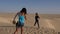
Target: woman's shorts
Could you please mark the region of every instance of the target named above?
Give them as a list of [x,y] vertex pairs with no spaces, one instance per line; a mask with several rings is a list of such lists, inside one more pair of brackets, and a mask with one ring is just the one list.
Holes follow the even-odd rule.
[[16,28],[23,27],[24,25],[24,23],[18,22],[16,24]]

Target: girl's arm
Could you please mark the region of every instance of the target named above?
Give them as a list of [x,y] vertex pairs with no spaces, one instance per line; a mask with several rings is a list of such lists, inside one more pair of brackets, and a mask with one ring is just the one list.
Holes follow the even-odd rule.
[[39,15],[38,18],[40,19]]

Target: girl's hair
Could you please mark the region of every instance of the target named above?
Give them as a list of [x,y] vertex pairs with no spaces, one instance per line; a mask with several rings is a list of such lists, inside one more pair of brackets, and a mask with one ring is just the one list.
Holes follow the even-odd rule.
[[27,12],[26,8],[21,8],[23,9],[19,12],[22,13],[24,12],[24,14],[27,14]]
[[35,14],[38,15],[38,13]]

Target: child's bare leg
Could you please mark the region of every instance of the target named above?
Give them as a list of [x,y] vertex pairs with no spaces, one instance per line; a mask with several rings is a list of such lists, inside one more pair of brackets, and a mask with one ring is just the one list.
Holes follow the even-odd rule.
[[40,28],[39,23],[40,22],[37,22],[38,28]]
[[15,30],[14,34],[18,34],[17,33],[19,29],[20,28],[16,28],[16,32]]
[[35,27],[36,23],[36,21],[34,24]]

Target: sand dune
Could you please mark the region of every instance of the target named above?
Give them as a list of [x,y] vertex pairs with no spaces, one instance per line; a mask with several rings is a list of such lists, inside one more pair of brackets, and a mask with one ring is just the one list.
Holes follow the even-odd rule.
[[[43,32],[47,30],[50,31],[51,30],[57,31],[55,32],[56,33],[56,32],[60,32],[60,27],[59,27],[60,26],[60,16],[55,14],[55,15],[51,15],[51,14],[41,14],[39,16],[42,17],[39,19],[40,20],[40,26],[41,27],[40,30],[38,30],[40,32],[41,29]],[[8,28],[10,28],[10,30],[14,29],[12,32],[15,30],[15,25],[14,24],[12,24],[12,21],[15,14],[4,14],[2,15],[2,14],[0,14],[0,30],[2,28],[2,31],[4,31],[6,29],[9,31]],[[36,27],[37,28],[37,25],[36,26],[34,26],[34,14],[29,14],[27,15],[27,20],[25,21],[25,24],[24,27],[26,29],[28,28],[28,30],[27,31],[31,34],[30,32],[28,31],[30,28],[32,28],[32,30],[36,30],[37,31]],[[6,26],[13,26],[13,27],[6,27]],[[2,32],[0,32],[1,34],[4,34]],[[51,32],[49,32],[50,34],[53,34]],[[5,27],[2,27],[2,26],[5,26]],[[17,20],[19,20],[16,18]],[[26,30],[23,30],[26,31]],[[33,31],[34,32],[34,31]],[[32,33],[33,34],[33,33]],[[48,34],[48,33],[47,34]]]
[[42,23],[41,21],[42,26],[53,29],[55,29],[54,25],[51,24],[52,21],[48,19],[42,19]]

